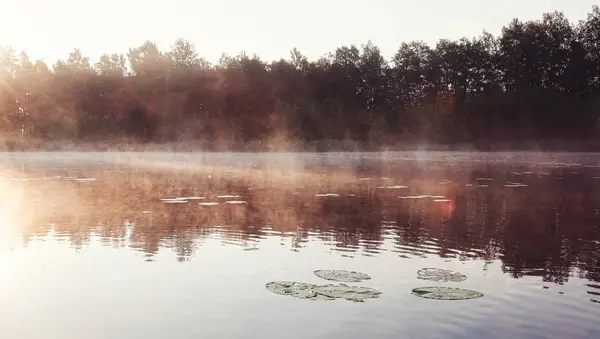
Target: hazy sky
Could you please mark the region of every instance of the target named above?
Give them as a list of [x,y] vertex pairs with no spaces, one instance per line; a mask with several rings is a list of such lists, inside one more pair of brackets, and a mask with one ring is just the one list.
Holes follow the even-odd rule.
[[297,47],[310,59],[314,59],[342,45],[361,44],[369,40],[381,48],[386,57],[391,57],[403,41],[420,40],[433,44],[440,38],[472,37],[486,30],[495,35],[514,17],[526,20],[540,18],[542,13],[555,10],[563,11],[570,20],[575,22],[584,19],[598,0],[365,0],[306,0],[302,1],[264,0],[61,0],[0,0],[0,45],[11,45],[14,49],[27,51],[32,58],[41,58],[51,63],[60,58],[64,58],[76,47],[94,61],[104,52],[126,52],[130,46],[137,46],[149,39],[165,50],[180,36],[194,43],[200,55],[216,62],[222,52],[236,54],[243,49],[249,54],[256,53],[266,60],[288,58],[290,48]]

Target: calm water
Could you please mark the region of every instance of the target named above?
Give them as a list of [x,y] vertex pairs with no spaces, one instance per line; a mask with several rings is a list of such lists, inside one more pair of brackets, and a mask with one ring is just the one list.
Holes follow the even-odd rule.
[[[600,338],[600,155],[511,153],[491,154],[443,153],[301,154],[207,154],[24,153],[0,154],[0,339],[56,338],[554,338]],[[264,289],[267,282],[277,280],[324,283],[311,272],[317,269],[348,269],[368,273],[373,279],[355,285],[373,287],[383,292],[380,298],[356,304],[345,300],[325,301],[302,300],[273,294]],[[411,296],[411,288],[432,285],[456,286],[481,291],[485,297],[466,301],[434,301]],[[438,284],[417,279],[416,271],[425,267],[448,268],[468,275],[465,282]],[[170,203],[162,198],[198,197],[185,203]]]

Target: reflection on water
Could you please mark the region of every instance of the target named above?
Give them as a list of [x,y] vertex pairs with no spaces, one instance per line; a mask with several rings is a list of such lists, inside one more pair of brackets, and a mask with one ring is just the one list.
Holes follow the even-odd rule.
[[[165,265],[181,265],[208,258],[197,253],[202,247],[217,244],[224,248],[268,253],[266,259],[253,265],[268,267],[287,251],[312,262],[315,269],[328,260],[346,265],[386,263],[388,271],[402,271],[416,277],[416,268],[438,265],[461,270],[468,263],[481,263],[478,270],[469,269],[469,275],[480,276],[483,285],[490,283],[513,284],[525,281],[514,298],[526,298],[541,292],[540,315],[531,318],[532,328],[524,318],[521,329],[495,336],[553,337],[566,334],[572,338],[592,338],[600,333],[599,325],[588,320],[600,316],[600,183],[600,169],[576,164],[512,164],[508,162],[391,162],[365,161],[333,168],[317,161],[315,166],[293,174],[285,168],[250,166],[242,168],[216,166],[199,170],[162,170],[148,167],[112,166],[81,170],[76,168],[34,165],[16,169],[7,167],[0,181],[0,257],[4,262],[36,243],[55,241],[57,246],[70,245],[74,254],[98,242],[103,247],[138,252],[140,265],[150,265],[162,251],[173,251],[176,259]],[[579,326],[578,330],[547,333],[541,323],[548,302],[569,314],[569,326]],[[353,334],[341,331],[323,337],[356,337],[383,332],[368,327],[384,326],[376,321]],[[494,307],[516,301],[501,299],[506,287],[498,288]],[[403,312],[399,305],[375,304],[389,311]],[[424,337],[440,336],[448,328],[440,322],[439,334],[420,332]],[[466,334],[493,337],[487,330],[477,329]],[[499,324],[487,324],[489,331],[510,317],[498,314]],[[220,267],[222,271],[237,265],[228,261]],[[528,292],[522,286],[537,286],[540,291]],[[289,265],[289,280],[293,279],[295,267]],[[385,291],[378,302],[385,303],[389,293]],[[562,317],[561,311],[555,311],[551,317]],[[210,247],[215,257],[223,254]],[[393,322],[386,325],[392,334]],[[202,333],[181,329],[185,333]]]
[[[501,258],[504,271],[517,278],[527,275],[540,277],[546,282],[564,283],[574,274],[595,281],[600,281],[600,183],[596,185],[584,173],[557,184],[556,177],[531,176],[528,180],[533,187],[526,190],[503,184],[503,179],[496,180],[501,184],[482,190],[460,183],[437,185],[398,178],[401,183],[410,185],[402,193],[424,191],[418,185],[423,184],[431,194],[401,195],[397,192],[379,189],[377,180],[337,183],[332,179],[298,185],[293,188],[278,186],[255,188],[248,182],[229,182],[219,179],[197,178],[193,175],[152,172],[99,172],[87,180],[62,176],[60,170],[47,170],[44,177],[27,176],[2,178],[2,218],[18,217],[18,227],[11,230],[23,234],[22,245],[51,231],[54,237],[65,237],[76,247],[84,247],[92,235],[98,236],[104,243],[137,248],[152,256],[162,247],[175,249],[181,261],[193,257],[193,251],[207,237],[222,239],[226,244],[260,247],[261,240],[270,237],[290,238],[289,249],[300,249],[309,241],[321,241],[330,246],[331,250],[347,254],[373,256],[383,251],[393,251],[403,258],[437,255],[444,258],[493,260]],[[315,193],[321,190],[337,193]],[[174,207],[164,203],[177,203]]]

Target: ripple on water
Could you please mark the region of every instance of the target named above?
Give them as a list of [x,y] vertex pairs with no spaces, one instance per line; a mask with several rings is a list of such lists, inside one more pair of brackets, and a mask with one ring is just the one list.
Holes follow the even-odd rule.
[[[113,255],[96,257],[98,276],[111,276],[117,263],[124,282],[135,281],[136,265],[156,259],[153,270],[169,272],[169,260],[175,265],[184,258],[199,269],[185,275],[184,284],[203,287],[191,294],[220,307],[209,309],[223,319],[215,325],[225,329],[229,323],[243,331],[251,331],[244,323],[227,317],[227,311],[237,307],[252,309],[254,301],[265,299],[267,309],[280,310],[292,305],[286,312],[268,314],[267,318],[290,327],[303,316],[323,329],[348,317],[344,310],[314,318],[300,312],[302,301],[275,296],[270,301],[268,292],[259,288],[269,279],[305,277],[315,283],[311,263],[319,262],[325,266],[361,270],[372,269],[374,279],[356,284],[381,289],[385,294],[358,321],[368,325],[355,326],[357,321],[346,323],[351,338],[363,326],[367,338],[390,330],[379,337],[410,337],[464,338],[477,337],[528,338],[595,338],[599,330],[600,291],[599,244],[597,228],[600,218],[596,173],[582,171],[575,181],[573,172],[558,170],[549,177],[507,175],[506,162],[498,161],[498,167],[483,168],[476,179],[461,164],[452,174],[446,165],[420,173],[389,173],[396,181],[378,182],[382,173],[368,173],[375,178],[372,184],[350,180],[342,184],[323,182],[264,188],[245,195],[256,183],[232,183],[215,180],[199,184],[196,176],[188,182],[168,173],[160,176],[105,173],[92,185],[37,179],[39,173],[27,173],[30,183],[7,180],[1,182],[3,188],[26,187],[22,199],[15,199],[14,191],[4,190],[0,215],[9,218],[13,201],[22,200],[18,215],[31,216],[34,223],[17,237],[26,252],[29,247],[53,260],[57,254],[68,263],[70,251],[54,251],[55,246],[68,246],[77,252],[86,247],[101,246],[103,252],[117,248]],[[465,282],[439,281],[433,285],[453,284],[486,294],[483,298],[465,303],[424,300],[411,296],[411,289],[419,285],[417,270],[423,267],[440,267],[469,276]],[[206,316],[196,303],[165,303],[171,315],[181,311],[197,317]],[[440,219],[439,206],[430,202],[457,201],[454,215]],[[180,281],[165,280],[160,282],[180,295],[176,300],[185,300],[192,289],[182,289]],[[469,185],[489,184],[489,189],[465,188],[464,184],[444,186],[437,185],[444,176]],[[137,261],[112,259],[133,250],[149,254]],[[195,206],[225,206],[228,201],[247,201],[250,207],[212,208]],[[50,288],[61,299],[73,294],[61,289],[62,281]],[[163,206],[159,199],[163,196],[177,205],[192,201],[194,206]],[[47,264],[41,254],[32,268],[24,264],[19,268],[26,271]],[[91,171],[67,173],[72,179],[95,175]],[[548,220],[558,220],[569,227],[548,227]],[[250,293],[249,298],[235,296],[238,287]],[[42,283],[54,284],[55,280],[36,273]],[[564,175],[569,186],[554,181],[557,174]],[[182,336],[189,336],[194,331],[181,326]],[[257,317],[255,325],[267,328],[268,324]],[[17,307],[13,312],[18,320],[25,316]],[[10,254],[0,245],[0,260]],[[127,289],[115,284],[115,296]],[[40,317],[34,308],[28,308],[31,317]],[[315,192],[336,198],[314,198]],[[161,287],[155,290],[159,299],[165,296]],[[9,294],[0,290],[0,299],[10,299]],[[530,185],[528,190],[504,185]],[[207,261],[201,253],[210,253],[215,259]],[[415,191],[400,189],[400,183],[412,187]],[[406,201],[394,197],[415,194]],[[417,319],[427,319],[427,325],[418,325]],[[440,195],[438,200],[434,195],[415,195],[423,192]],[[123,218],[131,218],[131,223],[123,226]],[[0,265],[0,273],[5,273],[7,265]],[[55,224],[51,233],[44,225]],[[401,270],[388,269],[395,265],[403,266]],[[265,278],[266,270],[275,276]],[[206,200],[192,195],[206,195]],[[238,275],[245,279],[228,279]]]
[[72,180],[79,183],[84,183],[95,182],[98,180],[95,178],[76,178]]
[[600,285],[598,284],[586,284],[586,286],[590,289],[585,292],[590,296],[591,296],[590,301],[596,303],[600,302]]

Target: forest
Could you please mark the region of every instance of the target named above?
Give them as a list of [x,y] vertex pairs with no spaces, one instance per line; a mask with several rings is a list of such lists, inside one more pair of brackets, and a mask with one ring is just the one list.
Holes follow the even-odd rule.
[[317,60],[309,60],[295,47],[288,58],[268,62],[242,52],[236,56],[223,55],[217,64],[211,64],[201,57],[189,41],[180,38],[167,50],[162,50],[150,40],[124,54],[104,54],[94,64],[77,49],[50,66],[8,46],[0,47],[0,150],[48,150],[65,143],[72,145],[94,145],[99,150],[124,145],[162,145],[187,144],[192,150],[219,151],[298,150],[352,150],[403,149],[419,146],[489,150],[526,148],[563,149],[572,144],[575,150],[600,150],[600,70],[600,9],[595,5],[584,20],[573,23],[560,12],[545,13],[539,20],[525,21],[515,19],[508,23],[497,37],[485,32],[476,37],[453,41],[441,39],[434,47],[420,41],[400,42],[397,52],[388,60],[372,42],[341,47]]

